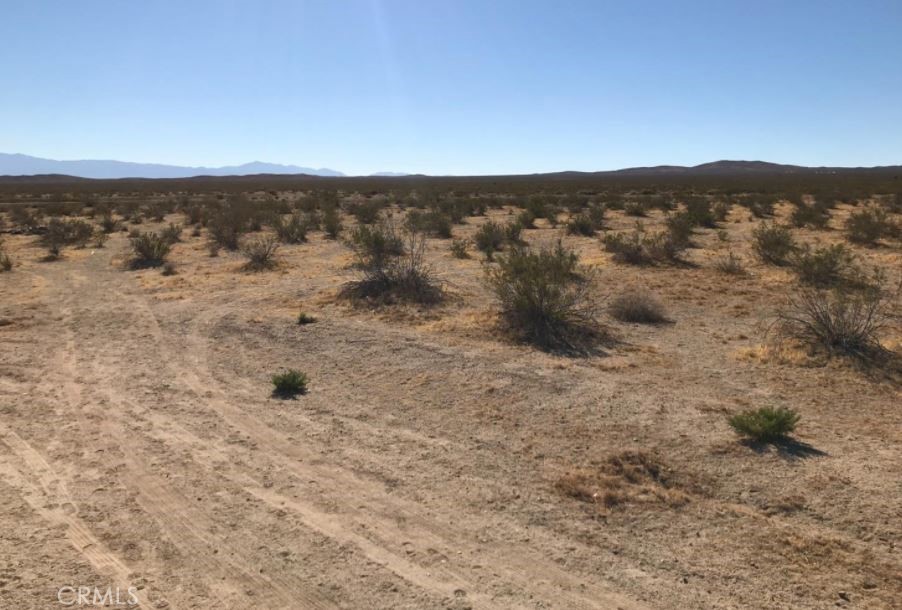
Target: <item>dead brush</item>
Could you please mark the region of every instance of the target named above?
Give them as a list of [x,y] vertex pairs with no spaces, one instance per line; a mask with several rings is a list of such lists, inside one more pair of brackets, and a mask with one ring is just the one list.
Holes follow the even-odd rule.
[[619,321],[644,324],[661,324],[668,321],[663,305],[651,294],[642,290],[633,289],[624,292],[613,298],[608,307],[609,314]]
[[691,500],[691,494],[676,479],[672,470],[654,455],[643,451],[626,451],[610,456],[598,467],[577,469],[566,472],[555,481],[554,486],[558,492],[582,502],[594,504],[600,510],[609,511],[619,506],[634,504],[663,504],[673,507],[683,506]]
[[888,295],[875,286],[863,291],[834,290],[830,291],[807,288],[790,298],[786,306],[778,312],[768,331],[780,339],[796,340],[815,350],[826,352],[830,356],[841,356],[850,357],[862,363],[873,363],[886,360],[891,354],[881,343],[881,335],[897,320],[891,315],[890,299],[898,297],[898,289],[895,295]]
[[274,237],[268,236],[258,238],[248,239],[243,242],[240,247],[241,253],[247,260],[243,268],[247,271],[262,271],[274,268],[276,264],[275,256],[280,244]]

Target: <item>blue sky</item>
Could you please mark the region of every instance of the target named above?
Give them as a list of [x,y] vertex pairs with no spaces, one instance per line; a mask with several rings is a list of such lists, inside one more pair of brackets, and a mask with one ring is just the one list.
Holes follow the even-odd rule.
[[525,173],[571,169],[587,171],[656,164],[695,164],[718,159],[755,159],[811,165],[877,165],[902,163],[902,1],[598,1],[578,2],[382,0],[340,1],[94,1],[3,0],[0,4],[0,78],[0,150],[61,159],[97,158],[212,166],[259,160],[331,168],[355,175],[385,170],[445,174]]

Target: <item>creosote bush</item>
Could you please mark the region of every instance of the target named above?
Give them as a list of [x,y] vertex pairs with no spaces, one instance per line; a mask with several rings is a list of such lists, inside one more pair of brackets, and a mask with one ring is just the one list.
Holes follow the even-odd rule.
[[280,214],[274,214],[271,223],[276,234],[281,242],[289,244],[299,244],[307,241],[308,222],[301,214],[294,212],[287,220]]
[[853,255],[841,244],[837,244],[813,249],[806,244],[795,252],[792,257],[792,267],[800,282],[807,285],[822,288],[828,288],[843,283],[853,283],[857,281],[859,273]]
[[784,439],[794,431],[800,417],[795,411],[782,407],[763,407],[753,410],[747,410],[732,416],[728,420],[729,425],[739,434],[757,442],[772,442]]
[[132,268],[153,267],[163,265],[171,247],[170,243],[154,232],[144,233],[138,233],[130,237],[130,241],[134,256],[131,262]]
[[615,261],[628,264],[639,265],[644,265],[656,263],[674,263],[680,261],[680,257],[686,246],[673,238],[672,234],[668,231],[648,234],[640,224],[632,233],[607,233],[601,241],[605,250],[612,253]]
[[477,231],[474,236],[474,241],[477,249],[484,253],[488,260],[492,260],[494,253],[498,252],[502,250],[506,239],[504,227],[499,223],[492,221],[486,221]]
[[778,313],[772,329],[776,331],[778,337],[797,340],[813,349],[825,351],[828,355],[852,357],[864,362],[871,362],[881,359],[890,353],[880,343],[880,335],[888,326],[891,319],[890,315],[889,296],[876,286],[862,291],[802,289],[800,293],[790,298],[788,304]]
[[611,316],[620,321],[633,323],[654,324],[659,324],[667,321],[664,308],[654,296],[642,290],[629,290],[617,296],[609,303],[608,310]]
[[275,396],[285,398],[295,396],[299,394],[306,394],[309,382],[307,376],[298,370],[290,369],[284,372],[275,374],[270,378],[274,387],[273,394]]
[[13,266],[13,262],[10,256],[6,253],[2,247],[2,243],[0,243],[0,272],[8,272],[12,270]]
[[883,208],[871,207],[852,212],[846,221],[845,226],[848,240],[856,244],[873,245],[881,238],[894,236],[898,231],[898,227],[889,220],[887,212]]
[[430,305],[440,302],[445,294],[441,285],[434,277],[432,271],[425,261],[426,238],[423,234],[408,227],[399,232],[390,221],[385,220],[374,226],[359,225],[355,230],[350,245],[354,250],[361,277],[345,285],[341,293],[343,297],[353,300],[381,304],[403,302]]
[[272,236],[261,237],[245,240],[241,246],[241,253],[248,259],[244,266],[245,270],[252,271],[261,271],[273,268],[276,264],[275,255],[279,247],[278,241]]
[[791,230],[787,227],[773,223],[761,222],[753,231],[752,236],[753,240],[752,247],[757,256],[764,262],[779,266],[787,264],[789,256],[797,249]]
[[591,278],[586,270],[579,267],[577,254],[563,247],[559,242],[556,247],[534,251],[524,246],[513,246],[506,255],[498,256],[498,265],[487,268],[487,279],[499,303],[503,322],[515,336],[544,350],[579,353],[585,353],[591,350],[593,342],[601,337],[601,329],[598,323],[594,301],[591,297]]

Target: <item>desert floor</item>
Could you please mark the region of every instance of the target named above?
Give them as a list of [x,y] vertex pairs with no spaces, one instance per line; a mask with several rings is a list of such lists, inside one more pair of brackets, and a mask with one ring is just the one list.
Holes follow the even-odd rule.
[[[60,587],[137,587],[142,608],[827,608],[899,608],[902,597],[902,415],[899,383],[848,364],[766,347],[766,323],[796,285],[790,272],[756,263],[747,244],[753,221],[738,207],[724,226],[728,239],[701,230],[684,267],[637,268],[614,264],[595,238],[565,238],[597,272],[599,299],[637,285],[659,296],[673,323],[650,327],[605,320],[618,339],[597,356],[578,359],[551,355],[506,340],[496,328],[492,297],[484,283],[481,257],[454,259],[445,240],[430,239],[428,259],[452,297],[438,308],[354,308],[335,298],[342,283],[354,277],[348,248],[315,232],[306,244],[281,247],[279,270],[245,273],[239,254],[208,256],[204,238],[186,234],[170,255],[179,273],[124,269],[129,243],[122,232],[100,249],[67,249],[61,261],[45,262],[33,236],[7,236],[6,246],[18,265],[0,281],[0,608],[55,608]],[[793,406],[802,417],[794,445],[755,447],[740,442],[725,421],[728,414],[763,405]],[[309,393],[289,401],[271,397],[270,374],[289,367],[304,370],[311,379]],[[902,270],[899,248],[854,249],[897,281]],[[710,262],[730,249],[742,256],[751,275],[739,279],[719,274]],[[606,498],[580,496],[579,485],[596,477],[612,490]],[[524,233],[532,243],[551,242],[560,232],[544,225]],[[843,240],[835,231],[796,231],[810,243]],[[635,220],[614,212],[608,226],[629,229]],[[484,218],[473,218],[454,232],[469,236]],[[313,325],[295,323],[301,310],[317,316]]]

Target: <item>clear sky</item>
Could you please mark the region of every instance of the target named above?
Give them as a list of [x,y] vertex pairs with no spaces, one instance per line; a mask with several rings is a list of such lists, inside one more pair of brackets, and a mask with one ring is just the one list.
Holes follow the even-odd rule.
[[211,166],[258,160],[336,169],[353,175],[385,170],[439,174],[525,173],[571,169],[587,171],[656,164],[694,164],[720,159],[754,159],[810,165],[881,165],[902,163],[902,0],[650,1],[365,0],[355,1],[111,0],[1,0],[0,11],[0,150],[60,159],[96,158]]

